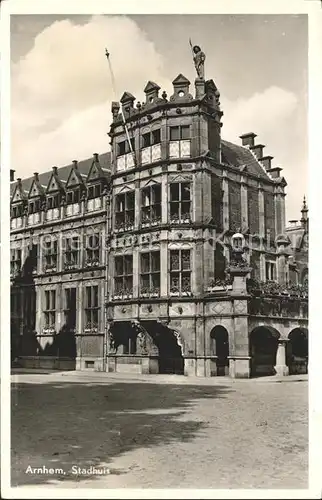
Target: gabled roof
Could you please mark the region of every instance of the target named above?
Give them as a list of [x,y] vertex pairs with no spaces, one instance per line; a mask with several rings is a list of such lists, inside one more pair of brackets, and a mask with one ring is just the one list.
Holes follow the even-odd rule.
[[[98,156],[99,163],[103,172],[104,176],[108,179],[110,178],[111,166],[111,153],[107,152]],[[74,165],[70,164],[65,166],[57,168],[57,174],[62,184],[62,186],[66,188],[66,184],[71,170]],[[89,172],[93,162],[93,157],[86,159],[78,162],[78,171],[83,175],[87,176]],[[52,169],[47,171],[39,174],[39,181],[41,185],[47,186],[52,176]],[[22,186],[22,190],[27,195],[30,190],[34,177],[24,178],[21,182]],[[15,181],[10,183],[10,191],[11,197],[16,189],[17,183],[19,182]]]
[[222,157],[222,162],[232,166],[238,167],[242,167],[246,166],[247,172],[260,178],[268,180],[269,179],[271,180],[269,176],[266,172],[264,168],[255,157],[251,151],[247,147],[236,145],[227,141],[223,140],[221,141]]
[[190,85],[190,81],[182,74],[181,73],[172,81],[173,85],[179,85],[183,84],[186,85]]
[[38,176],[37,174],[37,177],[34,177],[31,184],[28,195],[29,199],[30,197],[43,196],[45,192],[45,191],[42,185]]
[[147,93],[154,90],[160,90],[160,86],[154,82],[152,81],[148,81],[148,82],[145,88],[144,87],[144,92]]

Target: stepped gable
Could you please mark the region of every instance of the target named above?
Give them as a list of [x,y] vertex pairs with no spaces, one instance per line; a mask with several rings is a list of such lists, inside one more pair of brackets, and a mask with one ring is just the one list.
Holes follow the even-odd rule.
[[268,180],[271,180],[263,167],[255,157],[251,151],[246,147],[234,144],[228,141],[223,140],[221,141],[222,157],[222,162],[236,167],[247,166],[247,172],[258,177]]
[[[108,179],[110,177],[111,167],[111,156],[110,152],[108,152],[97,156],[102,170]],[[92,166],[93,161],[93,157],[89,158],[78,162],[78,170],[84,181],[87,176]],[[67,184],[66,183],[73,165],[72,163],[66,166],[60,167],[57,170],[57,174],[60,180],[63,184]],[[40,184],[46,188],[52,175],[52,170],[50,170],[39,174],[39,178]],[[34,180],[33,176],[23,179],[22,180],[22,187],[26,194],[29,193],[32,184]],[[17,181],[10,183],[10,195],[12,196],[16,186]]]

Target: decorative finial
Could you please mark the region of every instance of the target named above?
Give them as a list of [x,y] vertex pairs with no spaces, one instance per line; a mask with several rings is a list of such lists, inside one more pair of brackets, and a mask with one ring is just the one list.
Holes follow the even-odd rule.
[[162,99],[166,101],[167,101],[167,95],[166,91],[163,91],[162,95]]

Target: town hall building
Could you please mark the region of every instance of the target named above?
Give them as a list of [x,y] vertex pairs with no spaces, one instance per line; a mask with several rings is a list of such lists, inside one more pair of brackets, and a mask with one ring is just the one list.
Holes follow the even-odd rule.
[[239,145],[223,140],[220,94],[213,80],[206,80],[199,69],[193,86],[182,73],[175,78],[169,95],[151,80],[145,86],[145,102],[139,103],[129,91],[124,92],[119,102],[113,102],[110,132],[110,152],[65,166],[11,182],[11,331],[13,359],[23,366],[49,368],[141,373],[173,373],[191,376],[217,376],[246,377],[273,374],[283,375],[306,372],[308,359],[308,331],[307,260],[308,210],[304,201],[301,222],[287,227],[285,217],[285,180],[254,132],[242,134]]

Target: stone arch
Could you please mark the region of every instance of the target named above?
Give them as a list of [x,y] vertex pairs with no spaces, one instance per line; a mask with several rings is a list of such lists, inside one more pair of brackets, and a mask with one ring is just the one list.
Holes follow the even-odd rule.
[[289,374],[306,374],[308,371],[308,330],[303,327],[297,327],[290,332],[288,336],[287,362],[289,369]]
[[212,328],[210,335],[211,362],[210,370],[211,375],[220,376],[224,376],[229,374],[229,335],[227,329],[221,325],[217,325]]
[[277,352],[278,342],[280,338],[280,333],[273,327],[269,325],[261,325],[254,328],[250,333],[250,340],[249,344],[250,348],[251,364],[251,376],[256,376],[275,375],[276,356]]

